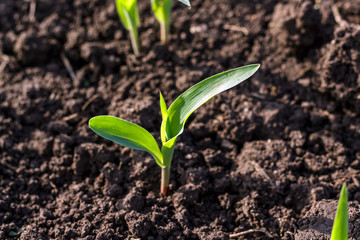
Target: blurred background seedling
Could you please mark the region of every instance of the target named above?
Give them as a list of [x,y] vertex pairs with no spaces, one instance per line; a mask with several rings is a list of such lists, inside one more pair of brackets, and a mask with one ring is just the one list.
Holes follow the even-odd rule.
[[131,40],[132,47],[135,54],[138,54],[140,50],[140,45],[138,32],[138,28],[140,24],[137,4],[137,0],[115,0],[116,6],[117,11],[120,18],[124,27],[129,31]]
[[[153,11],[155,16],[159,22],[160,24],[160,38],[162,43],[165,44],[168,42],[169,35],[171,22],[171,11],[173,0],[151,0],[152,6]],[[188,6],[190,9],[190,2],[187,0],[178,0]]]

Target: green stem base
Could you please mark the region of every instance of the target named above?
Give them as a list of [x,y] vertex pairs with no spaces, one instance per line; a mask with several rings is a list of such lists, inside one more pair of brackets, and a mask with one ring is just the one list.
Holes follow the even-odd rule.
[[168,44],[167,43],[169,39],[168,40],[169,32],[169,27],[170,29],[169,25],[164,22],[162,23],[160,23],[161,42],[164,44]]
[[130,33],[131,42],[134,54],[139,54],[140,48],[139,40],[138,35],[137,29],[133,31],[129,31]]
[[160,192],[163,196],[167,196],[167,195],[169,191],[169,187],[170,171],[170,166],[166,166],[165,168],[161,168],[161,187]]

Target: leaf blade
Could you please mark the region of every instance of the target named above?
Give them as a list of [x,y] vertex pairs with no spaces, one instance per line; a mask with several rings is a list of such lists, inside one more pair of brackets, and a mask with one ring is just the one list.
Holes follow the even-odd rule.
[[346,184],[343,184],[341,191],[337,210],[335,218],[331,236],[331,240],[347,240],[348,238],[348,211],[347,207],[348,197]]
[[115,0],[116,9],[125,29],[131,31],[139,26],[139,20],[137,4],[137,0]]
[[145,129],[136,124],[127,121],[113,116],[105,115],[93,117],[89,121],[89,127],[97,134],[109,140],[124,146],[135,149],[145,151],[149,153],[153,156],[157,163],[161,167],[165,167],[163,163],[163,157],[158,145],[156,141],[152,135]]
[[166,119],[167,115],[167,106],[162,94],[160,93],[162,92],[159,92],[160,98],[160,105],[162,117],[164,119]]
[[259,68],[261,64],[254,64],[226,71],[215,75],[204,80],[193,86],[180,95],[171,105],[168,110],[168,117],[165,123],[165,128],[167,135],[167,140],[176,137],[182,133],[185,123],[188,118],[195,110],[214,96],[237,85],[253,75]]
[[161,153],[162,151],[164,161],[164,165],[169,166],[171,165],[171,163],[173,155],[175,145],[177,138],[178,137],[175,137],[171,139],[164,143],[163,144],[162,148],[161,149]]
[[167,116],[168,116],[167,112],[167,108],[166,103],[161,92],[159,92],[160,98],[160,105],[162,117],[162,121],[160,130],[161,138],[162,143],[166,142],[166,137],[165,124],[164,124],[167,120]]
[[190,2],[189,0],[178,0],[181,2],[186,5],[186,6],[191,7]]
[[161,23],[165,22],[166,20],[166,18],[164,6],[164,1],[156,0],[151,0],[151,3],[152,9],[157,20]]

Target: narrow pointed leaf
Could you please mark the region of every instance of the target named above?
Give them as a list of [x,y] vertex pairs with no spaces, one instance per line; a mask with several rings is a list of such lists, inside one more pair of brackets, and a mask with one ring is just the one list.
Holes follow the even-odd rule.
[[160,96],[160,106],[163,119],[165,119],[167,116],[167,108],[166,103],[164,99],[162,94],[160,93],[162,92],[159,92]]
[[161,93],[162,92],[159,92],[160,96],[160,106],[162,115],[162,119],[161,130],[160,128],[161,139],[162,143],[166,142],[166,139],[165,124],[164,124],[167,120],[167,116],[168,116],[167,112],[167,108],[166,103]]
[[135,124],[113,116],[97,116],[90,119],[89,123],[89,127],[96,133],[102,137],[124,146],[135,149],[145,151],[149,153],[154,157],[156,161],[159,166],[164,167],[162,154],[156,141],[152,135],[145,129]]
[[189,0],[178,0],[189,7],[191,7]]
[[171,105],[168,110],[168,117],[165,123],[165,128],[167,140],[169,140],[181,134],[183,130],[185,123],[188,118],[195,110],[214,96],[237,85],[253,75],[257,71],[260,66],[259,64],[254,64],[226,71],[208,78],[191,87],[178,97]]
[[167,117],[166,119],[162,121],[160,129],[161,141],[163,145],[167,140],[167,138],[165,128],[166,124],[164,123],[167,121]]
[[348,197],[346,184],[345,183],[342,187],[339,201],[335,219],[333,229],[332,228],[331,240],[347,240],[348,238],[348,211],[347,207]]

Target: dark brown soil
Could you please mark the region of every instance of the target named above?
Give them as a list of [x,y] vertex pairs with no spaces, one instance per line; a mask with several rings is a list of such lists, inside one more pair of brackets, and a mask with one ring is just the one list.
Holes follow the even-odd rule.
[[[329,239],[338,194],[343,183],[348,184],[351,203],[350,236],[359,240],[360,196],[360,6],[359,1],[319,1],[231,0],[225,1],[193,0],[191,11],[176,1],[174,5],[171,41],[167,47],[159,44],[159,26],[151,12],[150,1],[139,1],[141,20],[140,36],[142,48],[140,56],[133,56],[127,32],[123,29],[116,13],[113,0],[37,0],[35,15],[30,15],[30,1],[0,0],[0,239],[166,239],[229,239],[232,234],[254,229],[237,239]],[[261,68],[255,76],[241,85],[214,98],[198,110],[189,120],[185,131],[178,141],[171,170],[171,194],[165,198],[159,195],[160,169],[149,154],[124,148],[97,136],[87,127],[89,117],[104,114],[114,115],[142,125],[158,138],[161,121],[158,94],[160,89],[168,104],[191,85],[218,72],[251,63],[262,63]],[[67,58],[75,74],[72,79],[64,63]],[[334,5],[339,10],[334,18]],[[18,237],[9,237],[18,231]]]
[[[313,204],[311,208],[299,222],[300,228],[295,236],[295,240],[299,240],[324,239],[324,240],[328,239],[328,234],[331,230],[338,202],[334,200],[326,200],[324,199]],[[349,229],[352,233],[349,239],[352,240],[360,239],[360,211],[358,202],[349,202],[348,206],[349,222]]]

